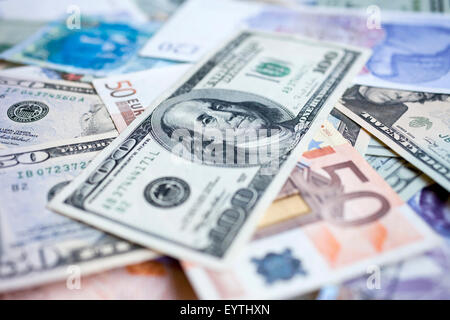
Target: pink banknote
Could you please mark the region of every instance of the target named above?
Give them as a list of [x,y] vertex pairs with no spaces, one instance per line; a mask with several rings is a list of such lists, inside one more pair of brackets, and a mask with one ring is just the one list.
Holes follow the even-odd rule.
[[179,265],[177,261],[167,258],[161,258],[161,259],[149,261],[142,263],[120,268],[89,276],[76,279],[75,274],[69,275],[67,281],[54,283],[36,288],[15,292],[0,295],[0,299],[73,299],[101,300],[134,299],[197,299],[189,283]]
[[211,271],[189,263],[183,265],[190,280],[201,298],[212,299],[223,299],[284,298],[293,297],[315,289],[327,283],[334,283],[349,278],[385,264],[394,262],[433,247],[438,241],[434,233],[404,202],[351,145],[346,142],[338,145],[330,145],[305,152],[277,198],[264,216],[252,241],[239,255],[228,270],[221,272]]

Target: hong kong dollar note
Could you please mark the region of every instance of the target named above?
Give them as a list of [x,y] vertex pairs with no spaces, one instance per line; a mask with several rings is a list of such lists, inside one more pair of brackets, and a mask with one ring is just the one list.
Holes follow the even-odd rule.
[[273,199],[295,164],[298,153],[310,142],[313,133],[321,124],[350,79],[358,72],[368,55],[367,51],[339,45],[279,34],[243,31],[233,37],[193,68],[172,88],[149,107],[96,159],[91,167],[80,176],[50,203],[49,208],[140,244],[177,257],[186,258],[215,267],[221,267],[252,233],[259,216]]
[[336,107],[338,109],[363,127],[372,134],[378,138],[402,157],[421,170],[444,188],[450,191],[450,100],[449,95],[415,91],[408,91],[358,85],[354,85],[344,93]]
[[[438,241],[432,230],[423,222],[370,166],[355,149],[342,138],[340,139],[320,139],[329,142],[304,153],[276,199],[265,213],[251,242],[242,251],[228,270],[218,272],[187,262],[183,263],[185,270],[199,297],[206,299],[269,299],[290,298],[315,289],[327,283],[333,283],[365,272],[368,266],[380,266],[423,251],[436,245]],[[340,135],[331,127],[324,126],[322,135]]]
[[108,134],[99,136],[75,139],[68,141],[0,151],[0,187],[2,191],[0,198],[0,292],[41,284],[46,282],[64,279],[72,274],[70,270],[77,268],[82,275],[151,258],[156,255],[150,251],[108,235],[102,232],[45,209],[46,204],[77,175],[87,167],[97,153],[111,143],[113,135]]
[[61,139],[67,139],[105,133],[113,133],[117,132],[103,103],[91,85],[71,82],[23,78],[17,78],[0,74],[0,143],[7,147],[26,146],[39,144]]

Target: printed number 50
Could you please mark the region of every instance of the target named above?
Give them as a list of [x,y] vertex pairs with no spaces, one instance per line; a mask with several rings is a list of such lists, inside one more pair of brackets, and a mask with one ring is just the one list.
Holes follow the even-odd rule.
[[[324,218],[332,220],[333,223],[343,226],[354,226],[361,225],[373,222],[379,219],[387,213],[390,209],[390,204],[386,198],[381,194],[371,191],[354,191],[356,192],[344,193],[336,197],[331,204],[329,210],[325,210],[327,216]],[[343,208],[343,204],[347,201],[362,198],[372,198],[378,200],[381,205],[378,210],[366,216],[351,220],[346,219]],[[331,181],[329,186],[338,189],[342,184],[340,177],[335,171],[346,168],[350,169],[361,182],[368,182],[369,180],[359,168],[351,161],[344,162],[321,168],[330,175]],[[365,209],[360,210],[365,212]]]
[[[110,92],[110,95],[115,98],[121,98],[130,96],[136,93],[136,89],[132,88],[132,83],[131,85],[130,81],[125,80],[123,81],[118,81],[115,87],[113,87],[105,83],[105,87],[110,90],[112,90],[112,92]],[[121,88],[123,84],[129,86]]]

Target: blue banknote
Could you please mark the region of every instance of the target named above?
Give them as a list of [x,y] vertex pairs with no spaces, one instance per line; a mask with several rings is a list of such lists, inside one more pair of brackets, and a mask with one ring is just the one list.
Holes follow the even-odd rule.
[[385,33],[384,38],[378,44],[373,47],[373,54],[367,63],[367,68],[373,76],[382,80],[397,83],[423,86],[431,83],[435,87],[446,88],[450,88],[450,25],[420,25],[387,23],[382,26]]
[[368,27],[367,16],[362,15],[315,11],[296,11],[272,7],[268,7],[256,14],[250,15],[245,21],[247,26],[258,29],[294,33],[329,41],[334,41],[371,48],[373,53],[361,74],[356,78],[356,82],[366,85],[418,90],[442,93],[450,92],[450,18],[443,16],[422,16],[412,14],[399,17],[392,15],[383,15],[379,26]]
[[42,28],[31,37],[8,50],[2,53],[1,57],[7,60],[27,64],[31,64],[77,74],[86,74],[94,76],[104,76],[128,72],[132,72],[172,64],[169,62],[157,59],[139,57],[137,53],[147,40],[158,30],[160,23],[154,22],[137,25],[128,23],[89,19],[84,19],[79,29],[72,29],[68,28],[65,21],[58,21],[52,22]]

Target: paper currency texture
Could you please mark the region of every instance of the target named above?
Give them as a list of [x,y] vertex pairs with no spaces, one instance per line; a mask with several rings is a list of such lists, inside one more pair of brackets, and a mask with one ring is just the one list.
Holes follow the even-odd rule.
[[2,191],[0,198],[0,291],[7,291],[68,278],[70,266],[78,268],[83,275],[156,257],[154,253],[57,214],[45,208],[47,203],[75,177],[88,166],[96,154],[110,143],[115,135],[106,135],[71,140],[23,148],[17,148],[0,151],[0,187]]
[[45,143],[51,141],[68,139],[104,133],[117,133],[114,125],[103,103],[91,85],[71,82],[21,78],[0,75],[0,143],[7,147],[27,146]]
[[408,91],[358,85],[354,85],[345,92],[336,107],[345,114],[378,138],[397,153],[429,176],[446,189],[450,191],[450,100],[449,95],[415,91]]
[[[186,272],[200,298],[207,299],[282,299],[308,292],[326,284],[338,282],[364,272],[370,267],[393,262],[424,251],[437,244],[437,237],[426,225],[370,166],[355,149],[342,138],[331,139],[331,145],[323,144],[320,149],[314,148],[304,153],[276,199],[259,223],[258,229],[249,245],[244,248],[228,270],[220,272],[203,268],[197,264],[187,262],[183,264]],[[323,126],[324,134],[339,135],[332,127]],[[314,140],[328,140],[319,137]]]
[[367,56],[367,51],[288,35],[244,31],[225,42],[223,46],[197,65],[163,97],[149,107],[94,161],[93,165],[50,203],[52,209],[132,241],[176,257],[188,258],[217,268],[222,266],[252,233],[259,215],[272,200],[295,164],[298,153],[307,145],[348,82],[359,71]]

